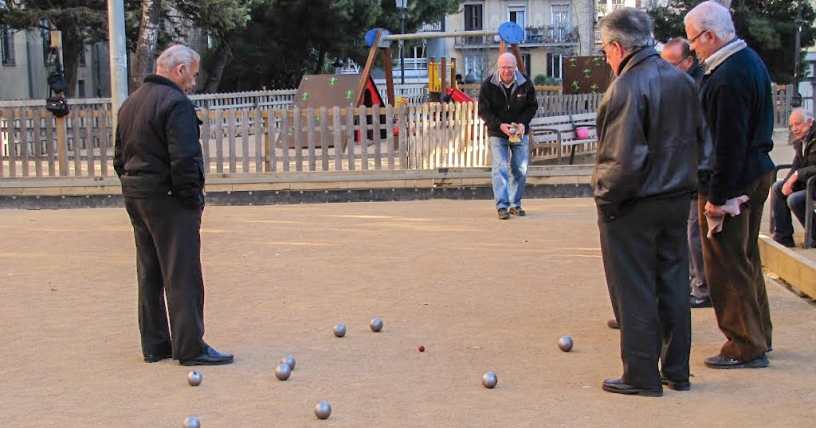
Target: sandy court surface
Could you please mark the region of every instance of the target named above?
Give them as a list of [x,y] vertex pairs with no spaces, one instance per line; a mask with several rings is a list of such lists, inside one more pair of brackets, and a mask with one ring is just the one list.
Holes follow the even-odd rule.
[[[702,360],[717,353],[723,340],[711,309],[693,310],[692,391],[666,391],[663,398],[626,397],[601,391],[601,381],[621,375],[617,333],[605,327],[611,313],[602,267],[592,199],[527,200],[528,217],[498,222],[490,201],[439,201],[206,208],[203,223],[203,260],[206,288],[206,339],[217,349],[237,354],[234,365],[199,368],[205,379],[197,389],[186,384],[188,369],[168,360],[153,364],[142,363],[138,338],[133,233],[124,210],[0,211],[0,334],[4,357],[0,367],[0,425],[7,427],[179,427],[187,415],[200,417],[203,428],[343,426],[348,427],[590,427],[602,426],[777,427],[811,426],[816,379],[816,315],[815,306],[768,279],[775,331],[771,368],[759,370],[710,370]],[[275,380],[273,369],[285,354],[295,355],[298,364],[287,382]],[[318,421],[311,410],[320,400],[329,400],[334,410],[329,420]],[[479,377],[489,369],[498,375],[499,385],[491,391],[481,386]],[[563,334],[573,337],[576,346],[570,354],[559,351],[557,341]],[[375,334],[367,327],[373,316],[384,319],[384,331]],[[332,326],[343,321],[349,330],[343,339],[332,336]]]

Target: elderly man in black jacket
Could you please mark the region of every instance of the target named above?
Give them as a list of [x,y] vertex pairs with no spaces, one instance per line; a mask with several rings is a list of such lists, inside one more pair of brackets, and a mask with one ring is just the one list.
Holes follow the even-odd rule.
[[137,255],[138,315],[144,361],[151,363],[172,357],[184,365],[211,365],[232,363],[233,355],[218,352],[203,341],[204,329],[203,311],[204,292],[200,258],[200,229],[204,198],[204,173],[202,152],[199,140],[199,123],[192,101],[184,94],[193,92],[199,67],[200,56],[187,46],[175,45],[163,52],[157,60],[157,73],[145,77],[144,84],[125,101],[120,109],[115,141],[114,167],[120,179],[126,207],[134,230]]
[[691,332],[688,292],[688,249],[686,235],[690,199],[697,186],[698,153],[702,150],[705,139],[702,114],[693,81],[688,75],[662,59],[652,47],[652,20],[645,12],[632,8],[621,8],[602,18],[600,25],[604,56],[617,77],[606,91],[597,112],[598,146],[596,163],[591,182],[597,207],[603,263],[613,308],[621,330],[621,353],[623,372],[621,378],[603,381],[603,389],[613,393],[662,396],[662,383],[675,390],[689,390],[689,359]]
[[[534,87],[531,81],[517,70],[516,59],[514,55],[508,52],[500,55],[497,64],[498,70],[481,84],[479,98],[479,116],[487,125],[492,162],[492,180],[494,197],[499,219],[508,219],[510,215],[525,216],[521,203],[526,181],[529,158],[529,139],[526,128],[536,112],[538,105]],[[520,141],[510,141],[513,134],[521,135]],[[512,129],[513,122],[517,124],[517,129]],[[510,166],[510,173],[508,176],[508,157]]]
[[[772,208],[774,216],[774,240],[787,247],[794,247],[792,213],[796,216],[800,223],[804,226],[806,221],[806,186],[808,179],[816,175],[816,127],[814,127],[814,117],[812,112],[799,108],[792,111],[789,120],[790,129],[796,139],[793,143],[795,153],[791,168],[786,178],[773,184],[772,189]],[[810,236],[812,243],[815,237]],[[816,231],[816,226],[811,228]]]

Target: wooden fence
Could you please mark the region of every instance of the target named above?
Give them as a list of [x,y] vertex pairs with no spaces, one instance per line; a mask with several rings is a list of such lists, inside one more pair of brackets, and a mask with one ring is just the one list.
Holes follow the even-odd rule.
[[[489,167],[488,144],[483,124],[477,114],[477,103],[450,104],[424,103],[398,107],[374,108],[327,107],[315,110],[300,110],[285,104],[285,94],[279,92],[264,99],[232,97],[210,99],[210,108],[201,111],[203,121],[201,141],[208,173],[228,173],[232,174],[299,171],[331,171],[401,169],[433,169],[441,167]],[[0,102],[0,178],[77,176],[82,177],[106,177],[114,174],[112,167],[113,143],[110,107],[99,100],[73,100],[71,112],[64,120],[55,120],[42,103],[24,106],[17,102]],[[595,112],[603,94],[586,94],[568,95],[540,95],[537,117]],[[788,90],[776,87],[777,126],[786,126],[790,108]]]

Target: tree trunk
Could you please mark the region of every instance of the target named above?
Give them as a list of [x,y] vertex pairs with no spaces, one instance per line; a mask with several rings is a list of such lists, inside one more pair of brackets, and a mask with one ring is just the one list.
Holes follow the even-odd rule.
[[202,73],[200,82],[203,82],[204,88],[203,86],[204,93],[217,93],[223,73],[226,66],[231,60],[233,56],[230,46],[225,39],[222,39],[219,44],[214,56],[214,60],[210,62],[210,66],[206,73]]
[[145,76],[154,72],[155,69],[154,62],[160,27],[161,0],[142,0],[142,14],[140,30],[131,70],[130,85],[130,92],[135,91],[141,84]]

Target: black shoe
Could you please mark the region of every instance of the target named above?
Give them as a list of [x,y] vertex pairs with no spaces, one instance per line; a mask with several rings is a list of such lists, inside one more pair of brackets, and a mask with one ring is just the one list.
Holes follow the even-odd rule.
[[792,237],[773,237],[774,241],[785,247],[791,248],[795,247],[795,243]]
[[766,351],[764,352],[769,353],[773,351],[772,345],[771,347],[770,345],[766,347]]
[[607,326],[611,329],[619,330],[620,328],[618,321],[614,318],[612,318],[607,321]]
[[519,216],[526,216],[526,212],[521,208],[517,207],[513,207],[509,209],[509,213],[512,215]]
[[166,359],[172,358],[172,350],[170,342],[164,344],[157,347],[155,351],[146,353],[144,355],[144,361],[147,363],[154,363]]
[[501,208],[499,209],[498,210],[498,218],[502,220],[504,220],[509,219],[510,215],[507,208]]
[[233,362],[234,358],[232,354],[227,354],[221,353],[208,345],[205,352],[198,356],[191,359],[184,360],[180,360],[180,365],[186,366],[201,365],[219,365],[230,364]]
[[665,377],[661,374],[660,378],[662,384],[667,386],[670,389],[677,391],[689,391],[691,387],[690,381],[672,381]]
[[712,303],[710,299],[711,298],[698,298],[694,296],[690,296],[690,307],[693,308],[705,308],[712,307]]
[[759,357],[750,361],[743,361],[729,358],[723,355],[719,355],[705,359],[705,365],[710,368],[715,369],[726,369],[749,368],[762,368],[770,366],[766,355],[764,353]]
[[602,389],[608,392],[630,395],[639,395],[653,397],[659,397],[663,395],[662,386],[657,388],[639,388],[623,383],[621,379],[615,379],[613,380],[606,380],[603,382]]

